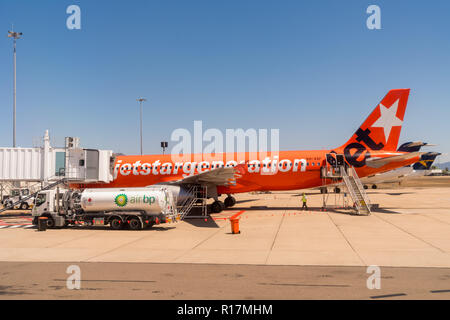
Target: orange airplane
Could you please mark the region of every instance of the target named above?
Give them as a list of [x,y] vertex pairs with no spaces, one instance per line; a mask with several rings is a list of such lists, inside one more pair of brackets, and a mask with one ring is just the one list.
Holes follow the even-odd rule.
[[[191,154],[185,156],[189,161],[172,161],[172,155],[117,156],[113,168],[114,181],[107,184],[78,184],[73,186],[79,188],[112,188],[143,187],[157,184],[170,186],[181,200],[190,185],[207,185],[207,197],[215,199],[211,207],[213,212],[219,212],[225,208],[233,206],[236,202],[232,194],[254,191],[289,190],[319,187],[332,183],[331,179],[325,180],[321,177],[321,168],[334,160],[332,154],[342,155],[346,165],[354,167],[359,177],[363,177],[391,170],[417,162],[423,153],[417,152],[396,152],[409,95],[410,89],[393,89],[387,94],[348,141],[340,147],[328,150],[290,151],[269,152],[263,156],[258,153]],[[224,202],[218,199],[223,194],[228,195]]]

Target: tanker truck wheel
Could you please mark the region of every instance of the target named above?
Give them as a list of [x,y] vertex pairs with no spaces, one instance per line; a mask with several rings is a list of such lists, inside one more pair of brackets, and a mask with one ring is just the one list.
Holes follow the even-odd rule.
[[47,228],[50,229],[55,228],[55,222],[53,218],[49,216],[47,216],[48,220],[47,218]]
[[110,219],[110,225],[111,229],[115,230],[119,230],[122,229],[123,224],[121,219],[117,217]]
[[131,218],[128,223],[129,226],[131,230],[141,230],[142,228],[141,221],[137,218]]

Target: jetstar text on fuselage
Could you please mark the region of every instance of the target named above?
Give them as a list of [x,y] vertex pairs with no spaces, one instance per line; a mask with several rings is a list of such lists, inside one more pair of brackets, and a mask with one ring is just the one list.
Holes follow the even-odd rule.
[[283,159],[279,160],[277,156],[272,158],[268,157],[261,161],[257,160],[242,161],[238,162],[233,160],[225,162],[221,161],[180,162],[168,162],[162,163],[159,159],[152,163],[148,163],[137,161],[133,163],[129,163],[118,160],[114,167],[114,180],[119,176],[140,175],[177,175],[181,174],[186,177],[205,172],[212,169],[216,169],[226,167],[235,167],[239,164],[243,165],[247,162],[248,173],[272,174],[278,172],[301,172],[305,171],[309,163],[304,159]]

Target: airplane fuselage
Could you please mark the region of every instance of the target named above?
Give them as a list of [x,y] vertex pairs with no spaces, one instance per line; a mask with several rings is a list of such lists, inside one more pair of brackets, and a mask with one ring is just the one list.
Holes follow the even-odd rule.
[[[225,185],[216,186],[219,194],[230,194],[254,191],[275,190],[288,190],[318,187],[332,182],[321,179],[320,168],[325,165],[327,155],[331,150],[312,150],[308,151],[281,151],[277,154],[268,153],[267,156],[254,156],[248,153],[218,154],[213,157],[209,155],[192,154],[179,161],[174,161],[170,155],[120,156],[116,158],[113,169],[114,181],[107,184],[91,184],[77,185],[78,188],[109,187],[113,188],[122,187],[143,187],[151,185],[168,183],[181,180],[188,177],[223,167],[239,167],[234,179]],[[388,164],[380,168],[373,168],[366,166],[356,167],[357,174],[361,177],[372,175],[416,162],[418,157],[407,160]],[[381,158],[393,155],[393,152],[371,152],[371,156]],[[358,158],[365,162],[365,155],[358,155],[359,157],[346,156],[346,161]],[[343,150],[336,149],[332,151],[343,155]],[[405,154],[400,151],[394,154]]]

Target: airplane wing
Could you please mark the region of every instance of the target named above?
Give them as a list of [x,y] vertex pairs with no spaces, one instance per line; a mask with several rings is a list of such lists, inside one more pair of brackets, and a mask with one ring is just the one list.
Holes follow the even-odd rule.
[[377,157],[366,159],[366,165],[369,167],[376,168],[380,168],[388,164],[395,162],[407,160],[427,153],[425,152],[411,152],[407,154],[396,155],[388,157],[382,158],[375,158]]
[[[243,169],[246,164],[241,164],[235,167],[224,167],[218,168],[204,172],[194,175],[186,177],[182,179],[170,182],[169,184],[181,185],[182,184],[209,184],[220,185],[227,186],[225,185],[235,184],[236,179],[240,177],[244,173]],[[164,183],[167,184],[167,182]]]

